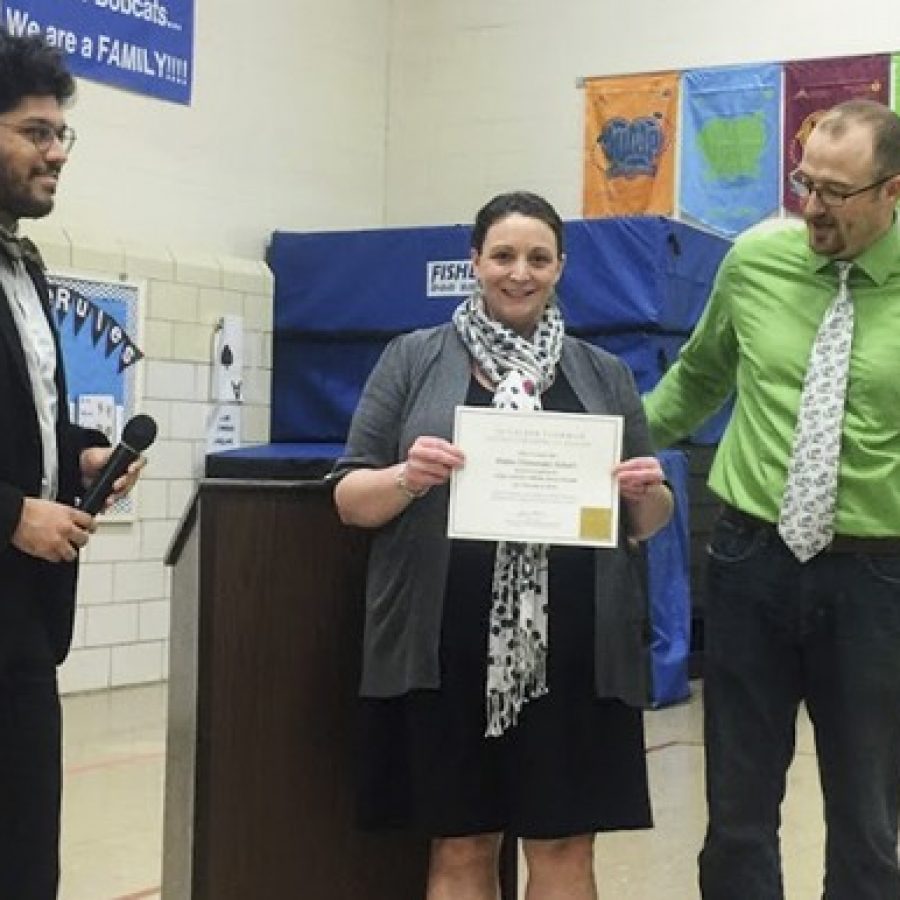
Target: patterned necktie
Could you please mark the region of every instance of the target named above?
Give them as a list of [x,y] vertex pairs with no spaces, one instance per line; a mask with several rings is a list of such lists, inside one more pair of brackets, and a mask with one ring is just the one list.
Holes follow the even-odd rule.
[[15,232],[0,223],[0,252],[4,253],[11,264],[23,259],[32,262],[41,269],[45,268],[42,257],[36,246],[27,238],[18,236]]
[[848,285],[851,262],[837,262],[839,281],[838,293],[825,315],[814,340],[802,390],[792,451],[778,525],[779,534],[800,562],[806,562],[827,546],[833,538],[842,429],[854,318],[854,313]]

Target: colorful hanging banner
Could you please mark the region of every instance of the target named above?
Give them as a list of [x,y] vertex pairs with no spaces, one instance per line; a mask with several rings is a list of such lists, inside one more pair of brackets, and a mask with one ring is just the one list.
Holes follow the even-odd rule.
[[894,54],[892,58],[893,84],[893,92],[892,109],[900,115],[900,54]]
[[887,54],[785,63],[785,107],[783,193],[783,202],[786,209],[798,213],[801,208],[800,200],[790,191],[788,175],[800,163],[806,139],[821,116],[834,105],[850,99],[868,99],[888,104],[890,84],[890,58]]
[[671,215],[674,209],[674,169],[676,124],[678,104],[678,73],[659,73],[650,75],[590,79],[585,82],[585,127],[583,215],[587,217],[650,214]]
[[779,206],[779,136],[781,89],[781,67],[773,64],[692,70],[682,76],[683,104],[682,108],[680,206],[681,213],[729,237],[733,236],[777,211]]

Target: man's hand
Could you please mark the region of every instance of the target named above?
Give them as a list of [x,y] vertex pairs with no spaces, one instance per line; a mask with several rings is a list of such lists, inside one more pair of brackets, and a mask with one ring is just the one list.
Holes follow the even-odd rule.
[[90,535],[97,528],[93,517],[84,512],[57,502],[29,497],[25,499],[18,524],[10,542],[18,549],[27,554],[50,562],[73,561],[79,550],[87,544]]
[[[97,478],[113,452],[113,448],[101,447],[92,447],[82,451],[80,458],[80,468],[84,486],[89,487]],[[147,461],[145,456],[141,456],[130,465],[124,475],[117,479],[113,486],[113,491],[105,501],[104,509],[108,509],[111,505],[126,495],[132,489]]]

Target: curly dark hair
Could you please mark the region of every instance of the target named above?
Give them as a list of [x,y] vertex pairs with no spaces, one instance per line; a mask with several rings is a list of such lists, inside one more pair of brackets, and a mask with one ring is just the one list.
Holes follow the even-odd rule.
[[54,96],[62,106],[73,97],[76,88],[75,81],[65,66],[61,52],[47,44],[40,36],[13,36],[0,27],[0,115],[17,107],[23,98],[30,96]]
[[524,216],[540,220],[550,227],[555,236],[558,255],[562,257],[564,253],[564,232],[563,223],[559,215],[550,203],[538,195],[523,191],[516,191],[498,195],[493,198],[478,211],[470,239],[470,247],[481,254],[488,229],[502,219],[517,213]]

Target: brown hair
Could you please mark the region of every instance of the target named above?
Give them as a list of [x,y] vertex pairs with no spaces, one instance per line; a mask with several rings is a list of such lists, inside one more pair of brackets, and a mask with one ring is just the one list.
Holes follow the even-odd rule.
[[835,136],[839,136],[845,132],[848,126],[858,124],[867,126],[871,129],[873,140],[873,157],[876,171],[873,175],[877,178],[900,174],[900,117],[885,105],[871,100],[850,100],[837,105],[826,112],[816,125],[816,130],[820,129]]

